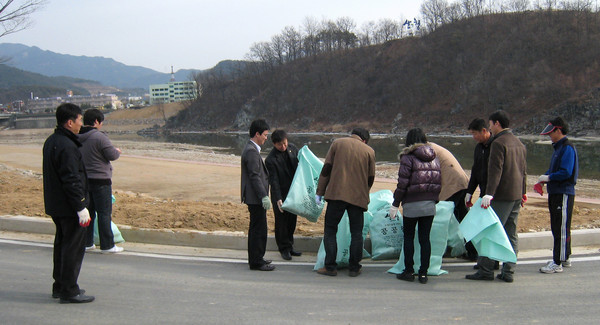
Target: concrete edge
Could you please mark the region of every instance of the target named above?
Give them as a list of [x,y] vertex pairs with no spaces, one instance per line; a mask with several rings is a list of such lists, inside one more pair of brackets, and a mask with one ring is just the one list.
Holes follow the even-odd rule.
[[[222,231],[212,232],[189,230],[154,229],[138,228],[125,225],[117,225],[125,241],[140,243],[166,245],[243,250],[247,249],[247,236],[240,232],[226,232]],[[7,231],[54,235],[56,227],[50,218],[21,216],[13,216],[5,215],[0,217],[0,230]],[[519,233],[519,250],[553,249],[553,238],[550,231],[532,233]],[[585,246],[600,245],[600,229],[572,230],[572,246]],[[321,243],[322,236],[306,237],[295,237],[294,245],[298,250],[306,252],[317,252]],[[277,247],[273,236],[269,236],[267,242],[267,251],[277,251]],[[364,245],[367,249],[371,246],[368,237]]]

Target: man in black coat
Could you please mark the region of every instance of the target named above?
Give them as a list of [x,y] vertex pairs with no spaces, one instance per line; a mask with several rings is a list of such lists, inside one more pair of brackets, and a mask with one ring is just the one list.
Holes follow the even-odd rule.
[[53,134],[48,137],[44,144],[43,151],[43,181],[45,212],[50,215],[56,226],[53,259],[54,264],[53,271],[54,281],[52,291],[52,298],[60,298],[60,303],[85,303],[93,301],[95,297],[83,295],[85,291],[80,289],[77,283],[85,250],[84,242],[86,231],[85,227],[89,226],[91,220],[87,207],[88,202],[87,193],[87,177],[79,149],[81,145],[76,136],[83,124],[81,108],[73,104],[67,103],[59,105],[56,112],[57,126]]
[[283,259],[287,260],[291,260],[293,256],[301,256],[301,253],[293,249],[293,237],[295,230],[298,216],[282,209],[282,205],[286,198],[290,188],[296,170],[298,165],[298,149],[292,144],[288,144],[287,133],[283,130],[277,130],[272,133],[271,139],[273,143],[274,147],[265,160],[265,163],[269,173],[269,183],[271,187],[271,200],[273,207],[275,218],[275,236],[279,251]]
[[270,265],[271,261],[263,259],[266,250],[267,236],[267,226],[266,211],[271,208],[271,203],[268,196],[269,187],[268,178],[268,172],[260,154],[261,146],[266,142],[269,131],[269,127],[265,120],[260,119],[252,122],[249,131],[250,139],[243,150],[241,158],[241,201],[247,205],[250,216],[250,222],[248,234],[248,261],[250,270],[270,271],[275,270],[274,266]]

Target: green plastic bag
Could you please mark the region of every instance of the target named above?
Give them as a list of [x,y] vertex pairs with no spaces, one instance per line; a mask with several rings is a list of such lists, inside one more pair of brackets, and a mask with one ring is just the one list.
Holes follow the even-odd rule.
[[[346,267],[349,265],[349,253],[351,238],[348,213],[345,212],[338,226],[338,230],[336,235],[337,249],[336,261],[338,269]],[[314,270],[324,267],[324,262],[326,254],[323,241],[322,239],[318,252],[316,264],[314,265]],[[365,220],[365,225],[370,217],[370,213],[365,210],[364,216]],[[371,255],[363,248],[363,258],[367,258]],[[366,234],[363,226],[363,246]]]
[[[124,238],[123,238],[121,233],[116,225],[111,220],[111,229],[113,233],[114,241],[116,243],[120,243],[125,242]],[[100,244],[99,238],[98,225],[98,217],[94,218],[94,225],[93,223],[94,231],[94,236],[93,234],[95,246]],[[112,204],[114,204],[116,200],[116,199],[113,194],[112,196],[111,194],[112,200]]]
[[313,222],[317,221],[322,212],[324,205],[317,205],[315,201],[316,190],[320,173],[324,163],[314,155],[306,145],[300,149],[298,156],[299,162],[289,191],[285,201],[283,202],[282,209],[294,214],[301,216]]
[[370,194],[369,212],[374,216],[370,223],[371,255],[373,260],[394,259],[398,259],[402,250],[403,240],[402,217],[400,213],[397,213],[395,220],[391,220],[389,214],[389,210],[393,201],[393,193],[389,190],[383,190]]
[[451,217],[450,220],[448,232],[448,247],[450,247],[450,256],[455,257],[461,256],[467,252],[465,246],[465,240],[462,234],[459,229],[459,222],[455,217]]
[[[441,269],[442,258],[447,246],[448,230],[450,219],[453,215],[454,205],[452,202],[442,201],[436,204],[436,214],[434,217],[432,228],[430,234],[431,251],[430,266],[427,272],[430,275],[440,275],[445,274],[448,272]],[[420,266],[420,245],[418,241],[418,230],[417,228],[414,243],[414,270],[417,271]],[[405,270],[404,261],[404,249],[403,249],[398,262],[389,270],[386,272],[398,274]]]
[[517,263],[517,259],[516,255],[501,223],[494,210],[490,207],[486,209],[481,207],[481,199],[478,199],[458,227],[464,235],[465,239],[472,242],[480,256],[484,256],[497,261]]

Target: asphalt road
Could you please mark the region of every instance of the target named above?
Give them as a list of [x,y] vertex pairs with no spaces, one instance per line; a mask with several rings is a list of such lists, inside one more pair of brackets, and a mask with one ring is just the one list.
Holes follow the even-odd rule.
[[499,281],[484,282],[465,280],[464,275],[474,271],[465,263],[445,266],[449,274],[431,278],[427,285],[396,280],[394,276],[385,272],[391,265],[367,264],[358,278],[347,277],[347,271],[341,271],[336,278],[317,275],[307,263],[276,263],[277,269],[272,272],[249,271],[244,260],[202,258],[180,255],[147,254],[131,252],[116,255],[86,254],[79,280],[80,286],[97,299],[91,304],[60,304],[50,297],[51,290],[52,250],[50,244],[8,240],[0,240],[0,324],[239,324],[271,323],[276,324],[328,324],[405,323],[426,322],[432,324],[463,323],[471,324],[558,323],[597,324],[599,316],[600,284],[600,254],[574,256],[573,267],[560,274],[545,275],[537,272],[544,259],[525,259],[518,267],[515,282],[510,284]]

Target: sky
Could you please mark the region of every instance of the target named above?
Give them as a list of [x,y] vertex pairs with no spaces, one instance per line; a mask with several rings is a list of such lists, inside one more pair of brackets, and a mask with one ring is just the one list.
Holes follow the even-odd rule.
[[161,72],[170,72],[170,67],[174,65],[174,70],[185,69],[210,69],[223,60],[243,60],[250,51],[252,44],[270,40],[272,36],[280,34],[286,26],[300,28],[307,17],[334,20],[343,17],[351,17],[359,30],[364,23],[387,18],[397,20],[411,19],[418,16],[422,0],[194,0],[49,0],[46,6],[31,16],[32,25],[25,30],[0,38],[0,43],[19,43],[63,54],[106,57],[128,65],[146,67]]

